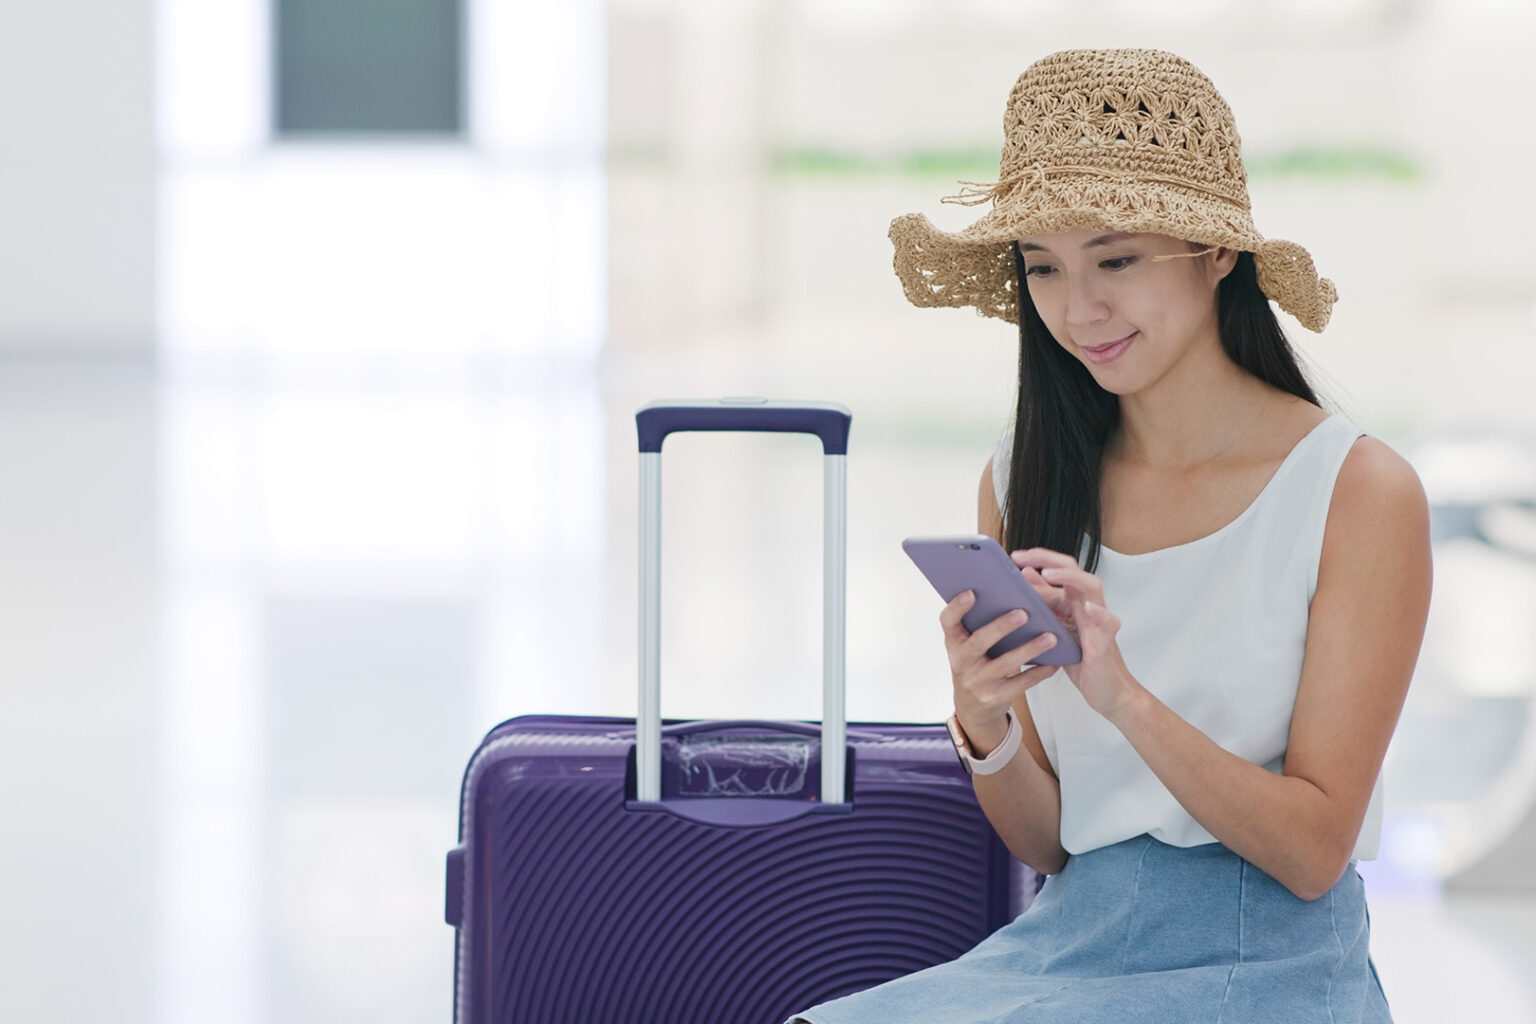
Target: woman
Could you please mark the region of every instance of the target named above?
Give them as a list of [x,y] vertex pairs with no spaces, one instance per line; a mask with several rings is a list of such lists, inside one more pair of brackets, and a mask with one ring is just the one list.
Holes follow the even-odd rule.
[[1020,623],[1007,615],[969,635],[961,624],[970,594],[960,595],[939,616],[953,676],[956,730],[987,817],[1016,856],[1050,877],[1029,910],[960,959],[809,1010],[794,1019],[820,1024],[854,1021],[1390,1021],[1369,952],[1368,916],[1355,860],[1375,856],[1380,824],[1379,771],[1415,665],[1428,609],[1431,576],[1427,502],[1412,468],[1386,445],[1320,408],[1268,303],[1271,299],[1314,332],[1325,326],[1336,292],[1298,245],[1263,239],[1252,227],[1237,134],[1228,107],[1200,71],[1171,53],[1129,50],[1059,52],[1028,68],[1009,97],[1000,181],[985,192],[994,209],[968,230],[947,235],[916,215],[892,223],[898,273],[916,305],[967,305],[1020,325],[1019,399],[1015,421],[981,478],[978,517],[1081,643],[1082,663],[1062,669],[1034,665],[1050,635],[993,660],[984,652]]

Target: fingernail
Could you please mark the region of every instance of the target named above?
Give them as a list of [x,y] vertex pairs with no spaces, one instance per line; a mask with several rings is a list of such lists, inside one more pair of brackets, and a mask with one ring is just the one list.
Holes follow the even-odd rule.
[[1052,633],[1044,633],[1043,647],[1047,648],[1054,647],[1057,642],[1057,637]]
[[974,592],[970,590],[966,590],[960,596],[961,603],[970,604],[974,599]]
[[1028,619],[1027,614],[1021,610],[1016,610],[1011,613],[1010,618],[1011,621],[1017,623],[1025,623]]

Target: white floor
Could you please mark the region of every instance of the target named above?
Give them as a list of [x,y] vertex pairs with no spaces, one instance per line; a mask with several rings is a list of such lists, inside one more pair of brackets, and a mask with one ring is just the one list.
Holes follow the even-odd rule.
[[1455,1020],[1536,1022],[1536,897],[1529,894],[1446,898],[1423,894],[1415,897],[1371,894],[1372,954],[1398,1024]]
[[[606,366],[525,378],[513,370],[291,378],[246,368],[165,377],[143,366],[0,363],[0,821],[0,1020],[282,1024],[447,1020],[450,1011],[453,932],[443,922],[443,856],[455,842],[459,773],[480,735],[498,719],[526,712],[631,713],[633,706],[633,412],[650,380],[619,386]],[[760,448],[699,479],[681,465],[667,478],[673,519],[667,619],[710,627],[669,630],[667,714],[814,715],[819,468],[785,470],[784,496],[751,483],[758,468],[807,450]],[[921,410],[849,388],[862,443],[850,483],[852,515],[866,519],[850,554],[850,708],[853,718],[939,718],[945,702],[930,602],[893,547],[903,532],[964,528],[997,405],[926,427]],[[1536,1021],[1536,897],[1511,893],[1453,898],[1367,870],[1377,963],[1398,1022]],[[700,504],[710,481],[724,473],[746,493],[737,504]],[[750,647],[765,634],[785,643]]]

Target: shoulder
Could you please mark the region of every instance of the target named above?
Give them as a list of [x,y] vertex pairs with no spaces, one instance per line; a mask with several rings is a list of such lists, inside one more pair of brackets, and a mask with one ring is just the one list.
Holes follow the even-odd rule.
[[994,488],[995,472],[993,459],[989,458],[982,472],[979,484],[979,497],[984,501],[990,497],[993,505],[997,504]]
[[1344,459],[1336,479],[1329,518],[1331,522],[1336,511],[1346,518],[1379,516],[1385,519],[1428,519],[1428,501],[1417,473],[1405,458],[1380,439],[1365,434],[1355,440]]
[[981,475],[978,493],[978,531],[1002,542],[1002,517],[999,503],[995,490],[993,460],[989,459]]
[[1356,438],[1339,468],[1328,511],[1323,545],[1321,575],[1350,578],[1356,583],[1365,583],[1356,573],[1380,579],[1383,572],[1427,573],[1429,550],[1429,511],[1427,498],[1417,473],[1405,458],[1380,439],[1367,435]]

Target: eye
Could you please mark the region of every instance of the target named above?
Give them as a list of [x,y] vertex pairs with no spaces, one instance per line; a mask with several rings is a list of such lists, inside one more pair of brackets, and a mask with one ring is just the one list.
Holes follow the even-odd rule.
[[1111,258],[1103,260],[1099,264],[1102,269],[1113,270],[1119,270],[1129,266],[1135,262],[1138,257],[1132,256],[1124,256],[1126,257]]
[[1025,273],[1026,277],[1042,277],[1047,276],[1055,269],[1048,265],[1037,264],[1026,268]]

